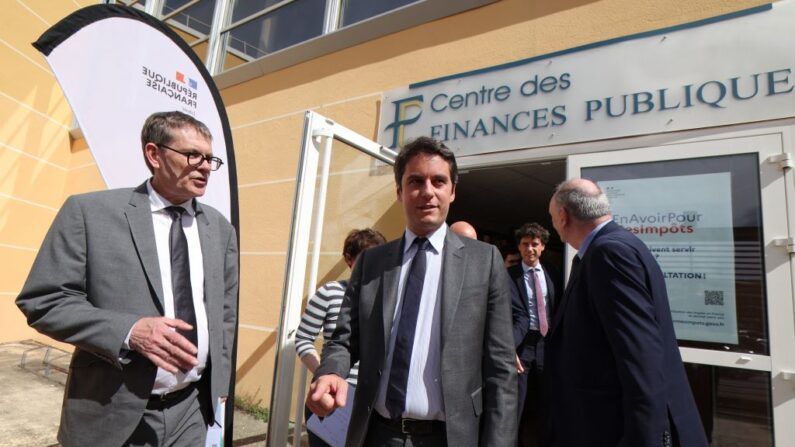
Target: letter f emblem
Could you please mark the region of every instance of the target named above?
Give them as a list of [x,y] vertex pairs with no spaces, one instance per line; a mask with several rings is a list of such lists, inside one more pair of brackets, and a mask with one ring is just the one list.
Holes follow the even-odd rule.
[[[395,106],[395,120],[385,128],[385,131],[393,129],[393,136],[392,143],[389,147],[393,149],[404,143],[404,127],[415,122],[419,119],[422,113],[423,95],[416,96],[402,99],[392,102]],[[419,113],[412,117],[407,118],[408,112],[410,108],[419,108]]]

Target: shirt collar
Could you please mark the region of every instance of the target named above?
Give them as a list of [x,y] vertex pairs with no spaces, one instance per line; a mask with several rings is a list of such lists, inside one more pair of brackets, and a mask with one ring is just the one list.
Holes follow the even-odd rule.
[[151,186],[151,179],[146,182],[148,195],[152,212],[158,212],[170,206],[180,206],[186,209],[189,215],[195,216],[195,209],[193,205],[193,199],[189,199],[189,200],[179,204],[173,204],[162,196]]
[[[436,253],[441,253],[443,249],[448,226],[445,223],[427,237],[433,249]],[[406,228],[404,237],[405,241],[403,254],[405,255],[407,251],[411,248],[413,242],[418,236],[411,231],[410,229]]]
[[596,226],[586,237],[583,241],[578,251],[577,256],[582,259],[588,247],[597,233],[607,224],[613,220],[610,219]]
[[526,262],[522,261],[521,263],[524,273],[526,273],[531,270],[536,270],[540,271],[541,269],[540,261],[535,267],[531,267],[524,263]]

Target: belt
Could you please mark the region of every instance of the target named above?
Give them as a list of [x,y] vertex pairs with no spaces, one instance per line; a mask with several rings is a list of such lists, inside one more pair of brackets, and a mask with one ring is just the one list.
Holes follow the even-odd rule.
[[383,425],[393,431],[406,435],[423,435],[444,434],[446,429],[446,425],[444,421],[434,420],[421,420],[406,418],[395,418],[393,419],[385,418],[378,413],[374,411],[373,416]]
[[151,395],[148,401],[146,408],[150,410],[162,410],[170,407],[184,400],[190,396],[193,390],[197,388],[197,382],[191,382],[187,387],[168,393]]

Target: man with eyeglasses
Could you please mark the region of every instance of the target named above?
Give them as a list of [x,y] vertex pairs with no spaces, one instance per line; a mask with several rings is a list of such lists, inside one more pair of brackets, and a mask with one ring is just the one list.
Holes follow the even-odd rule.
[[105,445],[110,446],[204,446],[207,422],[224,415],[213,415],[213,403],[229,395],[232,347],[237,310],[238,276],[238,253],[235,229],[218,211],[195,200],[204,194],[211,171],[219,169],[223,162],[212,154],[210,130],[202,123],[184,113],[178,112],[153,113],[144,123],[141,136],[144,159],[153,176],[135,189],[118,189],[69,197],[58,213],[42,245],[23,290],[16,301],[33,328],[53,338],[75,346],[65,392],[58,440],[65,446]]

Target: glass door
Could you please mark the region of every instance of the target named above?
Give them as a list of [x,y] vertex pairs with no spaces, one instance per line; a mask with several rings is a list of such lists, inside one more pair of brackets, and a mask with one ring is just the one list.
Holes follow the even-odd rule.
[[754,447],[794,445],[795,395],[791,371],[795,370],[795,315],[793,311],[792,266],[787,247],[791,246],[787,194],[792,201],[792,175],[785,165],[790,144],[789,129],[768,133],[740,133],[718,138],[646,148],[569,156],[567,177],[584,177],[598,181],[609,197],[614,220],[645,241],[664,271],[678,342],[705,429],[712,446],[740,445]]
[[[396,153],[316,113],[306,112],[303,143],[300,157],[283,295],[267,441],[267,446],[299,445],[303,426],[306,370],[297,358],[295,348],[295,334],[301,318],[301,311],[306,300],[321,285],[333,280],[347,279],[350,272],[342,257],[343,241],[350,230],[371,227],[381,232],[388,240],[397,237],[403,230],[402,214],[396,204],[396,192],[392,167]],[[316,342],[317,351],[321,351],[320,344]]]

